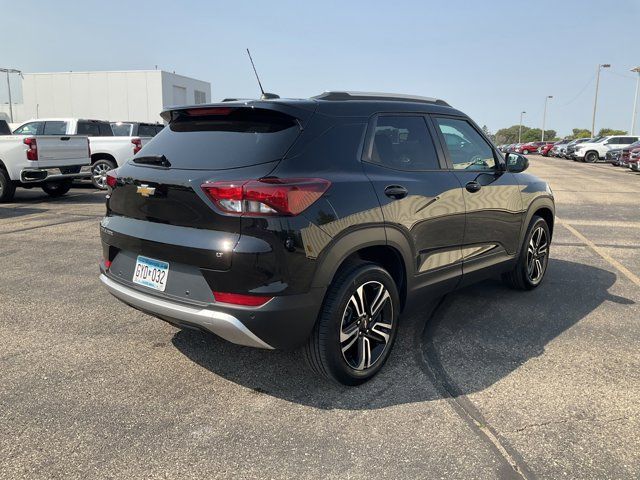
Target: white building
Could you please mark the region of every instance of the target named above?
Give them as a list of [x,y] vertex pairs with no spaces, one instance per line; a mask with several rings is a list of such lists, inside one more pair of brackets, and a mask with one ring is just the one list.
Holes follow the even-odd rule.
[[[162,122],[159,113],[166,107],[177,105],[206,103],[211,101],[211,83],[159,70],[143,70],[139,71],[70,72],[48,73],[23,73],[23,79],[16,75],[12,80],[12,102],[14,123],[19,123],[32,118],[57,117],[73,117],[117,121],[131,121]],[[0,93],[4,98],[0,105],[0,111],[9,114],[6,91]],[[21,81],[21,88],[14,88],[14,84]]]

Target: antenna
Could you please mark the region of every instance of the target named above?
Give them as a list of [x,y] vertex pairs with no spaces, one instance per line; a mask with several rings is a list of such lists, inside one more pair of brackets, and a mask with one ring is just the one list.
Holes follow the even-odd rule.
[[248,48],[246,49],[257,80],[261,91],[261,99],[265,100],[268,99],[272,99],[281,98],[277,95],[272,93],[265,93],[264,89],[263,88],[258,74],[249,49]]

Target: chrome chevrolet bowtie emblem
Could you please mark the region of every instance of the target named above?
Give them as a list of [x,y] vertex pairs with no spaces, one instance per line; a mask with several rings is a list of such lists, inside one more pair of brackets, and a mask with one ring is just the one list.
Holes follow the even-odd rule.
[[143,185],[138,186],[136,192],[137,193],[144,197],[148,197],[155,194],[155,187],[150,187],[145,184],[141,184]]

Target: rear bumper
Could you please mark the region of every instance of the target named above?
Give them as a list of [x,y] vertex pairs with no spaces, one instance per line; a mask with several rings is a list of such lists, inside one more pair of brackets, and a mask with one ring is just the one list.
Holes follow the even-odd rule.
[[20,171],[20,181],[25,184],[30,183],[40,183],[46,181],[54,181],[80,178],[83,176],[80,172],[81,166],[77,165],[66,166],[43,168],[25,168]]
[[191,304],[169,300],[156,294],[123,284],[113,277],[101,267],[100,280],[110,293],[123,302],[139,310],[173,324],[178,327],[194,328],[207,331],[235,344],[267,349],[290,349],[302,345],[308,338],[314,326],[326,289],[322,288],[313,288],[306,294],[277,296],[260,308],[238,307],[227,304]]
[[211,332],[233,343],[259,348],[274,349],[254,334],[237,318],[227,313],[206,308],[193,307],[161,299],[135,290],[119,283],[101,274],[99,278],[111,294],[128,305],[161,318],[178,325],[198,327]]

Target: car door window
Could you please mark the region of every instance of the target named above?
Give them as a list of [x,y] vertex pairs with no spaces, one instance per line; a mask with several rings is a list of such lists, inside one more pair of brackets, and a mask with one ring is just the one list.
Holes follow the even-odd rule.
[[408,171],[421,171],[439,169],[440,167],[434,143],[427,126],[424,116],[392,115],[383,115],[378,117],[374,131],[370,162],[389,168]]
[[436,117],[435,121],[444,139],[446,148],[448,152],[455,170],[471,170],[476,171],[491,170],[495,170],[497,165],[493,150],[490,145],[476,130],[469,122],[465,120],[446,117]]
[[30,122],[23,125],[17,129],[13,132],[18,135],[34,135],[42,133],[42,129],[44,122]]
[[67,123],[64,121],[46,121],[44,127],[44,135],[65,135],[67,130]]

